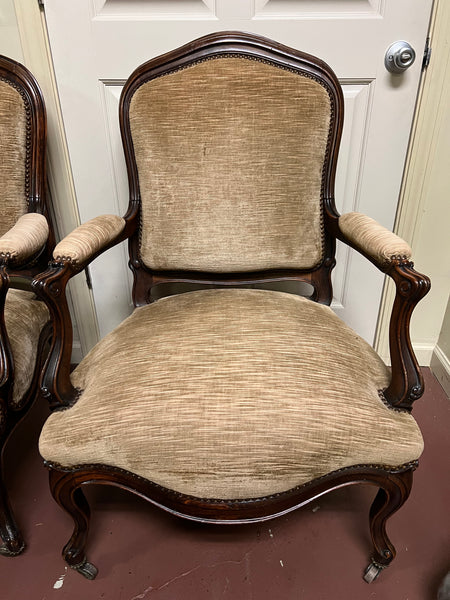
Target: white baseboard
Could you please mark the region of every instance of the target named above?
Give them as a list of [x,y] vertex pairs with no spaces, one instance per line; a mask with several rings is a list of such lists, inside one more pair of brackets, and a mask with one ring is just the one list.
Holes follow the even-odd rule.
[[443,388],[446,394],[450,397],[450,360],[444,353],[438,345],[434,349],[431,360],[430,366],[432,371],[434,375],[438,380]]
[[435,346],[434,344],[418,343],[413,343],[413,348],[419,364],[421,366],[430,366],[431,361],[433,353]]
[[80,341],[75,340],[73,343],[72,347],[72,351],[71,360],[72,364],[79,364],[83,358],[83,354],[81,349],[81,345]]
[[[417,343],[413,343],[413,348],[419,364],[421,366],[430,366],[431,361],[435,347],[433,344]],[[383,352],[379,354],[383,361],[390,367],[390,355]]]

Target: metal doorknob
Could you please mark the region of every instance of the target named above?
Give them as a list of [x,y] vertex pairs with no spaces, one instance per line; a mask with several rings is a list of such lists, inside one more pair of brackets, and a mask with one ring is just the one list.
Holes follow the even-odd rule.
[[397,41],[390,46],[386,52],[385,57],[385,67],[389,72],[398,74],[403,72],[407,69],[414,63],[416,54],[414,50],[408,42],[404,41]]

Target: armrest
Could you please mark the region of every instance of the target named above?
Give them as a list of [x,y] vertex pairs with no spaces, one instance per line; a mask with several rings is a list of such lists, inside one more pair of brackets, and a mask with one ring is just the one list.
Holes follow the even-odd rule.
[[406,260],[411,258],[412,251],[409,245],[401,238],[388,230],[371,218],[361,213],[354,212],[341,215],[338,222],[340,235],[341,240],[347,243],[369,258],[379,267],[385,270],[387,265],[394,259]]
[[121,241],[120,235],[125,228],[126,222],[123,218],[115,215],[103,215],[94,218],[80,226],[73,231],[57,244],[53,252],[53,258],[58,261],[65,260],[80,266],[89,262],[103,250],[116,242]]
[[10,260],[16,263],[21,263],[25,262],[39,251],[46,244],[49,232],[49,228],[46,218],[42,215],[38,213],[28,213],[21,216],[13,227],[0,238],[0,256],[4,259]]
[[393,279],[396,286],[396,293],[390,321],[389,336],[391,363],[391,380],[389,386],[383,391],[383,395],[388,404],[399,409],[410,410],[414,401],[423,395],[423,379],[412,346],[409,333],[411,315],[416,305],[429,292],[430,284],[429,278],[415,271],[411,259],[412,251],[409,245],[399,237],[365,215],[353,212],[339,216],[336,237],[357,250]]
[[78,390],[72,386],[70,378],[70,366],[73,334],[71,320],[66,293],[66,288],[70,278],[80,272],[100,253],[125,239],[136,226],[136,220],[131,218],[127,222],[124,218],[114,215],[104,215],[95,218],[80,226],[63,239],[54,249],[53,258],[45,272],[36,275],[32,283],[32,287],[37,296],[45,302],[49,310],[54,333],[48,358],[41,379],[41,393],[49,402],[51,409],[70,405],[77,400]]

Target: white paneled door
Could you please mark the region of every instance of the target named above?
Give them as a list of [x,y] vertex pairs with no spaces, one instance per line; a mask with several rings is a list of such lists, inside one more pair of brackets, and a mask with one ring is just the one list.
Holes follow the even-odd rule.
[[[254,32],[323,58],[335,71],[344,87],[346,113],[342,147],[339,161],[336,196],[339,212],[356,210],[366,213],[391,229],[394,220],[419,81],[432,0],[79,0],[75,1],[45,0],[45,11],[80,213],[82,222],[102,213],[124,214],[128,201],[126,175],[118,125],[118,101],[123,83],[135,68],[144,61],[212,31],[237,30]],[[334,310],[368,341],[373,342],[383,277],[355,253],[338,247],[338,265],[334,274]],[[97,259],[90,270],[101,335],[106,334],[131,311],[130,276],[128,272],[126,248],[123,244]],[[384,60],[387,48],[396,40],[407,40],[416,51],[417,60],[404,74],[392,75],[385,69]]]

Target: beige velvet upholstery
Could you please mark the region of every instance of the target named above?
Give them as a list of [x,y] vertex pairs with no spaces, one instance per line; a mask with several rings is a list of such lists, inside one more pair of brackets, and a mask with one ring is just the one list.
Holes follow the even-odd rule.
[[6,233],[0,239],[0,255],[10,257],[17,262],[21,262],[27,260],[40,250],[46,244],[48,236],[49,229],[47,221],[43,215],[36,213],[26,213],[20,217],[15,225]]
[[75,263],[83,263],[94,255],[116,238],[123,230],[125,226],[125,220],[121,217],[114,215],[103,215],[90,220],[77,228],[57,244],[52,255],[56,259],[68,259]]
[[204,61],[144,83],[133,95],[130,106],[130,123],[142,202],[141,254],[144,264],[155,269],[188,269],[214,272],[247,271],[272,268],[310,268],[319,263],[323,255],[322,217],[320,205],[322,174],[330,123],[330,99],[325,88],[314,80],[267,63],[238,57],[221,57]]
[[13,407],[19,408],[31,383],[37,357],[39,337],[44,326],[49,319],[49,313],[44,303],[36,300],[33,293],[18,290],[10,289],[7,294],[5,310],[5,322],[14,362],[14,377],[12,403]]
[[73,384],[83,391],[77,403],[67,410],[52,414],[43,428],[39,447],[43,458],[67,467],[79,464],[100,463],[121,467],[173,490],[200,497],[229,499],[261,496],[284,491],[342,467],[364,463],[394,466],[419,458],[423,447],[422,437],[412,415],[386,407],[377,392],[388,384],[390,373],[371,347],[335,316],[331,309],[303,298],[281,292],[233,289],[200,291],[167,297],[137,310],[93,349],[72,375]]
[[1,188],[0,193],[2,217],[0,221],[0,235],[6,233],[15,223],[19,216],[25,213],[27,209],[25,186],[26,140],[26,128],[27,122],[24,101],[18,91],[9,83],[0,78],[0,174]]
[[384,263],[390,260],[394,256],[399,256],[403,258],[410,258],[412,254],[411,248],[405,241],[395,234],[391,232],[366,215],[360,213],[352,212],[340,216],[339,221],[339,227],[342,232],[349,241],[372,258],[378,263]]

